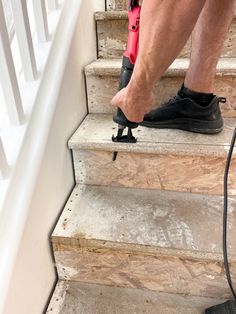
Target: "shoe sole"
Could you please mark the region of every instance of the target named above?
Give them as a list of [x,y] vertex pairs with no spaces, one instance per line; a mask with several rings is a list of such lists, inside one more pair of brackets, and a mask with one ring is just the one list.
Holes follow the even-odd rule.
[[204,121],[191,119],[187,119],[181,118],[183,119],[177,119],[165,121],[155,122],[144,121],[140,123],[140,125],[146,127],[151,128],[166,129],[164,128],[174,129],[178,129],[191,132],[205,134],[216,134],[222,131],[223,127],[223,122],[221,119],[216,121]]

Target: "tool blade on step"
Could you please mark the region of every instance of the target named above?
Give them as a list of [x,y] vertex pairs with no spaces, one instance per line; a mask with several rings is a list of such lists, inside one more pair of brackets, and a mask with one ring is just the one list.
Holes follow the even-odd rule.
[[[118,127],[118,131],[117,136],[112,135],[112,140],[113,142],[130,143],[136,143],[137,141],[137,140],[133,135],[132,133],[132,129],[129,127],[128,126],[128,131],[126,135],[123,135],[123,133],[126,127],[122,125],[119,125]],[[114,152],[113,155],[113,161],[115,161],[117,157],[118,152]]]

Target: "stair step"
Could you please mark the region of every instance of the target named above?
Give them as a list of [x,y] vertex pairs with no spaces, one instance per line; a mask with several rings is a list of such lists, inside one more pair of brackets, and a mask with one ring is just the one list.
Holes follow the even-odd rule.
[[[95,17],[97,24],[98,46],[98,54],[100,58],[120,58],[126,48],[128,35],[128,22],[127,11],[110,11],[105,12],[96,12]],[[236,30],[236,15],[233,20],[229,29],[228,34],[223,47],[221,55],[223,57],[236,57],[236,42],[235,38]],[[189,57],[191,48],[191,37],[190,39],[178,57]]]
[[199,297],[193,297],[170,294],[158,293],[147,291],[124,288],[112,287],[74,282],[69,282],[59,281],[52,299],[46,314],[128,314],[126,313],[136,314],[200,314],[207,308],[216,304],[222,303],[224,301],[215,299]]
[[[116,58],[120,58],[123,54],[125,50],[127,45],[128,31],[128,24],[127,11],[110,11],[106,12],[96,12],[95,16],[97,27],[98,53],[98,58],[109,58],[113,59]],[[179,59],[180,58],[190,57],[191,42],[191,38],[183,49],[179,55]],[[230,48],[224,49],[223,57],[226,49],[226,56],[233,56],[233,48],[229,47]]]
[[[232,118],[225,119],[225,124],[224,129],[220,134],[214,135],[208,135],[196,134],[179,130],[166,130],[151,129],[140,127],[134,130],[134,134],[138,139],[137,144],[113,143],[110,136],[116,132],[117,128],[116,124],[112,120],[112,116],[104,114],[89,114],[82,124],[74,134],[69,142],[69,147],[73,149],[75,173],[77,183],[112,186],[117,186],[145,188],[213,194],[223,194],[223,176],[224,172],[226,155],[229,147],[236,120]],[[234,196],[236,192],[236,186],[235,173],[232,173],[229,180],[229,193]],[[119,152],[116,162],[112,162],[112,156],[114,151]],[[232,164],[232,170],[235,166],[236,160],[233,157]]]
[[[221,244],[222,222],[222,197],[216,196],[204,196],[196,194],[106,187],[77,185],[70,197],[52,235],[52,239],[55,258],[60,279],[115,286],[146,289],[162,292],[186,294],[224,298],[230,295],[226,282],[222,261]],[[236,242],[236,238],[234,230],[236,211],[230,210],[229,215],[229,250],[231,258],[233,278],[236,274],[236,256],[233,252]],[[231,198],[229,205],[231,209],[235,207],[235,199]]]
[[[120,11],[125,10],[127,9],[127,5],[128,1],[126,0],[106,0],[106,6],[108,11],[118,11],[116,10]],[[142,2],[141,0],[140,3]]]
[[[112,60],[106,59],[101,59],[92,63],[85,68],[85,71],[87,84],[88,104],[90,113],[113,113],[112,109],[110,105],[111,100],[118,90],[120,70],[121,68],[121,59],[116,59]],[[236,117],[236,82],[235,78],[236,74],[236,58],[221,58],[218,64],[215,85],[215,93],[218,95],[227,97],[227,103],[221,105],[222,111],[224,117]],[[185,75],[189,65],[189,59],[176,59],[160,80],[155,89],[156,103],[158,105],[163,102],[174,96],[182,84]]]

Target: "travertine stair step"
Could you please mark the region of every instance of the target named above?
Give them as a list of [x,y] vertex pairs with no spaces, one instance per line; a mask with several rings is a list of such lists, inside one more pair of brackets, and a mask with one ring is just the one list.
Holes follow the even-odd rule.
[[126,313],[135,314],[202,314],[207,307],[224,302],[222,300],[200,297],[193,297],[153,292],[126,288],[111,287],[73,282],[59,281],[47,311],[47,314],[128,314]]
[[[119,79],[121,64],[121,59],[117,59],[111,60],[107,59],[101,60],[101,59],[92,63],[85,68],[85,71],[87,84],[88,104],[90,113],[111,113],[112,109],[110,105],[110,101],[117,91],[119,83]],[[217,67],[217,72],[215,86],[215,93],[218,95],[227,97],[227,103],[221,105],[224,117],[236,117],[236,68],[236,58],[221,58]],[[163,76],[161,80],[157,85],[155,91],[157,105],[175,95],[183,82],[189,63],[189,59],[176,59]]]
[[[214,135],[208,135],[196,134],[179,130],[165,130],[151,129],[140,127],[134,130],[134,134],[138,139],[137,144],[114,143],[111,139],[112,134],[116,134],[117,126],[112,120],[112,116],[105,114],[89,114],[69,142],[69,147],[73,150],[76,181],[83,184],[93,184],[98,185],[131,187],[183,191],[211,194],[223,194],[223,176],[225,165],[226,156],[236,122],[236,119],[232,118],[225,119],[225,125],[224,129],[220,134]],[[235,172],[232,172],[229,182],[229,194],[236,195],[236,183]],[[113,151],[119,151],[117,161],[112,161]],[[236,165],[236,158],[232,159],[232,170]]]
[[[146,289],[162,292],[226,298],[230,295],[226,282],[222,260],[221,245],[222,221],[222,198],[218,196],[204,196],[196,194],[134,189],[77,185],[67,203],[52,236],[53,246],[57,268],[60,279],[115,286]],[[230,209],[229,220],[229,250],[231,258],[233,279],[236,274],[236,256],[234,250],[236,243],[234,228],[236,217],[236,212],[232,210],[235,206],[235,199],[231,198],[229,204]]]
[[[113,11],[120,10],[118,11],[127,10],[127,5],[128,1],[126,0],[106,0],[106,7],[108,11]],[[143,1],[140,1],[140,5],[142,2]]]
[[[118,58],[122,56],[127,44],[128,30],[128,26],[127,11],[113,11],[107,12],[98,12],[94,15],[97,22],[98,48],[98,53],[100,58]],[[224,57],[236,57],[236,18],[234,18],[229,29],[227,37],[225,41],[221,56]],[[191,38],[181,53],[179,57],[189,57],[191,48]]]

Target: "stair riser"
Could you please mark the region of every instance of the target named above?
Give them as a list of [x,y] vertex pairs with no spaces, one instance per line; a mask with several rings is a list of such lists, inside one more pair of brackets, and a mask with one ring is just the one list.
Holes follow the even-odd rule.
[[[145,154],[120,152],[116,161],[112,162],[112,152],[88,150],[73,150],[76,179],[77,183],[95,185],[128,187],[163,190],[193,192],[206,194],[223,195],[223,178],[225,163],[225,157],[207,155],[199,156],[196,155],[192,156],[170,154]],[[232,173],[229,183],[229,194],[235,195],[236,187],[236,175]],[[232,163],[232,168],[236,167],[236,160],[234,159]]]
[[[118,11],[116,10],[122,11],[120,10],[125,10],[127,9],[127,5],[128,1],[126,0],[106,0],[107,10],[113,10]],[[142,1],[139,2],[142,3]]]
[[[98,54],[99,58],[109,59],[116,58],[120,58],[123,54],[126,48],[127,42],[127,38],[128,34],[127,27],[128,25],[127,20],[106,20],[100,21],[100,19],[97,23],[98,45]],[[179,55],[180,58],[189,57],[190,53],[191,42],[190,39],[184,48]]]
[[[88,249],[84,248],[71,247],[63,245],[54,244],[54,251],[59,277],[60,279],[115,286],[146,289],[154,291],[192,295],[214,297],[228,298],[230,295],[229,289],[226,283],[223,264],[216,261],[203,261],[174,256],[150,255],[144,255],[140,253],[135,253],[122,251],[92,248]],[[232,266],[233,277],[235,278],[235,267]]]
[[[98,20],[97,23],[98,45],[99,58],[120,58],[123,54],[124,50],[126,49],[128,29],[128,23],[127,19],[114,19],[112,20],[109,19],[105,20]],[[229,30],[221,55],[223,57],[236,57],[236,19],[234,19]],[[189,40],[188,43],[178,57],[189,57],[191,48],[191,40]]]
[[[90,74],[86,76],[87,85],[88,103],[89,109],[89,113],[111,113],[115,110],[109,105],[111,100],[118,90],[119,74],[115,75],[95,75]],[[222,76],[218,75],[216,79],[214,92],[218,95],[227,97],[227,104],[221,104],[222,111],[223,117],[236,117],[236,112],[235,108],[236,104],[236,80],[234,76]],[[184,79],[184,72],[183,76],[163,77],[155,89],[155,93],[157,104],[158,105],[164,101],[167,101],[170,97],[174,96],[179,89]]]

